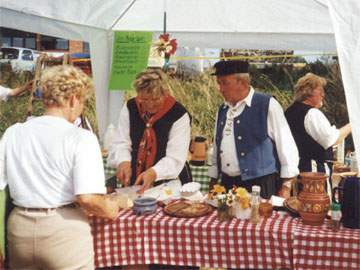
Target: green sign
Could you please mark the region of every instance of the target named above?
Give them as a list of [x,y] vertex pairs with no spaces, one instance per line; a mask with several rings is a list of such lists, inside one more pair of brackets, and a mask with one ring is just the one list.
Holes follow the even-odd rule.
[[137,74],[146,68],[147,66],[153,33],[151,32],[122,32],[116,31],[114,34],[113,55],[112,60],[111,74],[109,86],[109,90],[127,90],[132,89],[132,84]]

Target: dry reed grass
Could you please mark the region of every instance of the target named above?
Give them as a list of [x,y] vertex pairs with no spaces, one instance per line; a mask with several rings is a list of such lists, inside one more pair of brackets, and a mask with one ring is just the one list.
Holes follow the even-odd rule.
[[[215,77],[210,75],[208,71],[187,77],[169,77],[167,81],[168,86],[172,95],[188,110],[192,117],[192,136],[201,135],[212,141],[216,113],[219,106],[223,101],[222,97],[219,93]],[[326,77],[328,81],[327,95],[324,110],[330,121],[338,126],[348,121],[344,92],[342,84],[340,71],[337,64],[329,67]],[[26,111],[29,95],[26,94],[17,98],[11,99],[7,102],[0,102],[0,135],[4,132],[7,127],[16,122],[24,121],[26,115]],[[285,109],[292,103],[292,89],[280,89],[266,75],[261,74],[253,76],[252,80],[257,86],[261,87],[260,91],[267,93],[275,97],[283,107]],[[15,87],[22,84],[33,76],[32,74],[21,74],[1,71],[0,84],[11,87]],[[85,114],[97,134],[98,131],[96,118],[95,101],[95,96],[92,96],[85,109]],[[41,101],[36,101],[34,105],[34,115],[42,115],[43,109]],[[125,100],[135,95],[135,91],[130,91],[125,93]],[[286,79],[296,82],[297,78],[294,78],[291,72],[289,72]]]

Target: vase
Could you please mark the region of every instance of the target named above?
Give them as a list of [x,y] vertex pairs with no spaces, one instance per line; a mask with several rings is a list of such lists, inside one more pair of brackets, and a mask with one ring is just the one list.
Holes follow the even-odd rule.
[[250,218],[251,210],[251,208],[249,207],[245,209],[243,209],[240,205],[240,203],[236,202],[235,202],[232,208],[232,216],[233,216],[241,220],[246,220]]
[[228,221],[228,220],[232,219],[231,211],[231,207],[230,207],[225,203],[223,204],[218,204],[217,212],[217,216],[220,221]]
[[300,204],[300,208],[299,213],[302,219],[304,224],[313,225],[322,225],[329,208],[330,203],[330,199],[325,190],[326,175],[324,173],[310,172],[304,172],[300,174],[300,182],[302,185],[302,189],[298,197]]

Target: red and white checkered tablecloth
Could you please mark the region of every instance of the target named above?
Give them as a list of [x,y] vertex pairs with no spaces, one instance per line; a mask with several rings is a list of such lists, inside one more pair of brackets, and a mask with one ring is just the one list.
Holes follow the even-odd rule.
[[330,221],[326,220],[323,226],[315,226],[305,225],[299,220],[297,224],[294,224],[293,243],[294,269],[299,270],[339,270],[360,269],[360,230],[343,228],[337,232],[335,232],[330,229]]
[[161,208],[154,215],[135,217],[130,210],[123,211],[117,221],[110,221],[98,218],[92,218],[92,232],[94,237],[95,259],[96,267],[108,267],[116,265],[132,265],[155,264],[202,266],[204,267],[277,269],[292,268],[292,241],[293,219],[289,215],[281,216],[275,212],[271,218],[262,220],[259,224],[255,225],[249,222],[236,219],[226,222],[219,222],[215,210],[211,215],[199,218],[181,218],[169,217],[163,213]]

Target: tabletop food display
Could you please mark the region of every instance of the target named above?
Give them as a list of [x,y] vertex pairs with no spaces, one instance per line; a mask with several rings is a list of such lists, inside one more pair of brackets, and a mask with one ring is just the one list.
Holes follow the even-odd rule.
[[91,222],[94,241],[96,267],[109,267],[117,265],[167,264],[224,268],[287,269],[360,269],[360,229],[360,207],[354,205],[360,198],[355,194],[360,194],[360,180],[356,177],[344,177],[339,183],[336,193],[336,199],[331,201],[325,192],[325,175],[318,173],[306,173],[300,175],[298,181],[301,187],[297,195],[286,199],[272,195],[271,200],[265,200],[260,197],[260,188],[255,186],[249,191],[240,187],[234,187],[227,192],[222,185],[216,185],[207,193],[202,193],[201,184],[193,182],[183,185],[176,179],[149,189],[142,195],[138,194],[139,186],[134,186],[116,189],[113,196],[123,196],[124,209],[116,220],[111,221],[93,217]]

